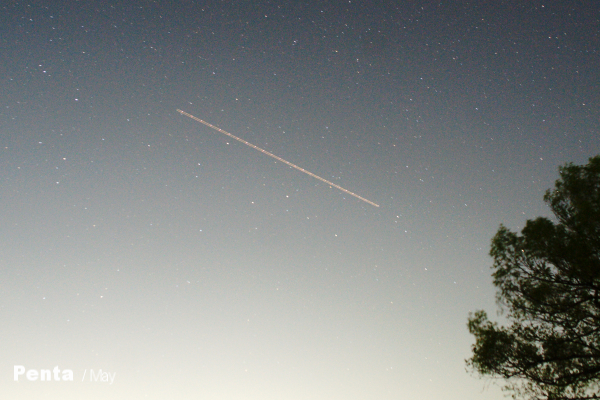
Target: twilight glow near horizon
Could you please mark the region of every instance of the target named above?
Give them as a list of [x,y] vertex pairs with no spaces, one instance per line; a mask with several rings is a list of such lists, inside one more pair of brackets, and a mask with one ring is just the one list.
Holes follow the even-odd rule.
[[[84,1],[52,2],[6,2],[0,6],[0,200],[3,204],[0,219],[0,394],[9,399],[199,399],[322,400],[504,399],[499,384],[464,371],[473,340],[466,327],[468,313],[481,308],[497,316],[488,245],[500,224],[519,231],[527,219],[550,215],[542,197],[558,177],[558,167],[568,162],[583,164],[600,152],[600,10],[596,1],[367,2],[363,1]],[[243,139],[242,143],[181,115],[179,108]]]

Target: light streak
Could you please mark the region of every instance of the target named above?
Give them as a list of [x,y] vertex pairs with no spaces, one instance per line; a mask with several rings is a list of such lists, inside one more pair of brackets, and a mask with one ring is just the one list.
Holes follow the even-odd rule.
[[376,207],[379,207],[379,205],[350,191],[300,167],[279,157],[230,133],[211,124],[184,111],[177,109],[179,113],[203,124],[242,143],[259,151],[285,164],[302,172],[327,184],[359,199],[367,203]]

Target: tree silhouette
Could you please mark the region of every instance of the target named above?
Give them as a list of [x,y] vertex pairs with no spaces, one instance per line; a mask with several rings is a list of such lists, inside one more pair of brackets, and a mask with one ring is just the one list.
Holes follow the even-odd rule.
[[560,179],[556,181],[555,189],[547,191],[544,198],[556,218],[556,222],[542,217],[527,222],[520,235],[501,225],[492,241],[490,254],[493,258],[494,284],[497,288],[497,301],[508,320],[508,326],[501,326],[488,320],[485,310],[469,314],[468,329],[477,339],[472,348],[473,356],[466,361],[469,368],[482,375],[506,379],[505,389],[512,392],[513,398],[536,399],[595,399],[600,392],[600,155],[590,159],[588,164],[583,166],[568,164],[559,168]]

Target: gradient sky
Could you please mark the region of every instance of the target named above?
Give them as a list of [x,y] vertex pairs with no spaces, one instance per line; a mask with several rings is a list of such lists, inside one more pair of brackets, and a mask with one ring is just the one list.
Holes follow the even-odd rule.
[[[500,223],[519,230],[527,219],[550,213],[541,198],[558,177],[557,167],[567,162],[582,164],[600,152],[600,7],[597,1],[297,1],[36,1],[4,1],[0,7],[0,344],[0,391],[6,399],[199,399],[322,400],[503,399],[498,384],[464,371],[473,341],[465,326],[469,312],[481,308],[496,316],[488,245]],[[178,107],[380,205],[373,207],[175,112]],[[13,365],[34,369],[72,369],[75,382],[13,381]],[[113,385],[89,381],[89,370],[116,373]]]

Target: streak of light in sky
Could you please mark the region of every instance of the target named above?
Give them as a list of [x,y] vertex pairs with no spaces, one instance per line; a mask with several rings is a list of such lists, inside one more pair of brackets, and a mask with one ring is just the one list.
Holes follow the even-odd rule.
[[178,112],[211,128],[230,137],[255,149],[302,172],[344,192],[353,196],[367,203],[376,207],[379,207],[379,205],[346,189],[300,167],[279,157],[230,133],[209,123],[186,112],[179,109],[177,109]]

